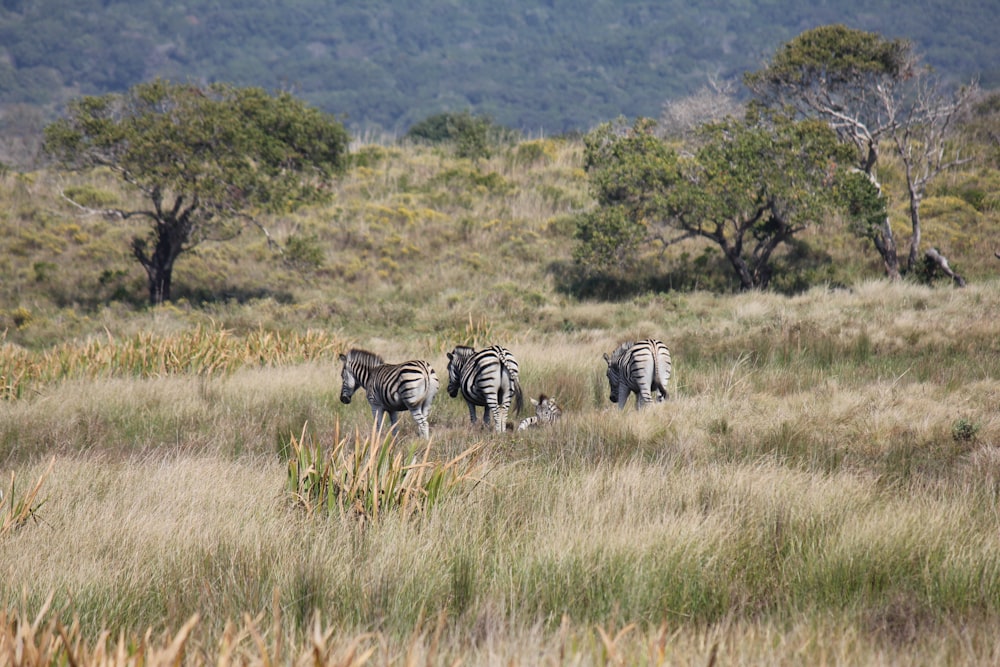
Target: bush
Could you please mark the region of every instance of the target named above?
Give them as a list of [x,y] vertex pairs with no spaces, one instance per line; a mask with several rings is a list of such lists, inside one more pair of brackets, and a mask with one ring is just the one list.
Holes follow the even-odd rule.
[[980,429],[980,425],[964,417],[956,420],[952,425],[951,431],[954,442],[968,442],[974,440]]
[[491,157],[497,146],[513,142],[517,137],[517,132],[497,124],[488,116],[475,116],[467,111],[459,113],[445,112],[431,116],[413,125],[407,133],[406,138],[418,142],[434,144],[449,143],[454,144],[457,157],[477,160]]

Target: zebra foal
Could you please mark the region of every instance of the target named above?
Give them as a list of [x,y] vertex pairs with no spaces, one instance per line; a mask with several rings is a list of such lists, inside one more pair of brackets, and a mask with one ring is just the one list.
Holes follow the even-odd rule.
[[355,391],[360,388],[364,389],[377,426],[381,425],[384,415],[388,414],[392,428],[396,426],[399,411],[408,410],[417,424],[419,433],[422,437],[429,438],[428,414],[433,400],[439,388],[439,381],[434,371],[426,361],[418,360],[407,361],[400,364],[386,364],[380,356],[364,350],[352,349],[346,354],[341,354],[339,358],[343,363],[341,374],[342,380],[341,402],[349,404]]
[[622,343],[611,355],[603,354],[608,366],[607,372],[610,388],[610,401],[618,404],[619,409],[624,409],[630,393],[636,393],[636,408],[640,409],[653,401],[653,388],[657,390],[656,401],[662,401],[668,398],[667,384],[672,372],[671,354],[664,342],[654,339],[639,340]]
[[516,412],[520,412],[523,406],[523,397],[518,377],[519,369],[517,361],[509,350],[499,345],[491,346],[478,351],[471,347],[462,345],[447,354],[449,382],[447,390],[452,399],[461,393],[468,406],[471,423],[476,423],[476,406],[484,407],[483,422],[488,426],[492,423],[495,432],[503,432],[506,428],[508,413],[513,398]]
[[517,430],[521,431],[533,426],[542,426],[553,423],[561,418],[562,412],[561,408],[557,404],[555,398],[541,394],[538,400],[534,398],[530,399],[536,410],[536,415],[523,419],[518,426]]

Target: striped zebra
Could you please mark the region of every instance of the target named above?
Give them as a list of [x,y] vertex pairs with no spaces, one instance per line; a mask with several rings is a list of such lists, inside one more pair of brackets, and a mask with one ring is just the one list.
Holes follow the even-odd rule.
[[468,406],[472,424],[476,423],[476,406],[484,406],[483,421],[488,427],[492,422],[495,432],[504,432],[512,398],[517,412],[523,408],[523,397],[518,378],[519,368],[516,360],[509,350],[497,344],[478,351],[470,346],[456,346],[448,355],[449,394],[453,399],[461,392]]
[[400,364],[386,364],[380,356],[364,350],[353,349],[339,357],[343,364],[341,375],[343,384],[340,399],[344,404],[349,404],[353,395],[358,388],[364,388],[376,425],[381,426],[384,414],[388,413],[391,425],[395,427],[400,410],[409,410],[417,424],[420,435],[429,439],[428,414],[433,400],[439,388],[439,381],[434,371],[427,362],[420,360],[407,361]]
[[541,394],[538,400],[534,398],[530,399],[536,410],[536,415],[523,419],[518,426],[517,430],[521,431],[533,426],[542,426],[553,423],[561,418],[562,412],[561,408],[557,404],[555,398]]
[[610,386],[610,401],[618,404],[619,409],[624,409],[630,393],[634,392],[637,398],[636,407],[640,409],[653,401],[652,390],[657,389],[657,402],[668,399],[667,385],[672,369],[671,356],[668,348],[663,342],[655,339],[647,339],[622,343],[611,355],[603,354],[608,366],[607,375]]

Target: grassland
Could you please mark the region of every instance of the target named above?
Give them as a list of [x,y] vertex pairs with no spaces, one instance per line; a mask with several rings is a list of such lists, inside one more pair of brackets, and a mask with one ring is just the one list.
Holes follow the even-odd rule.
[[[273,222],[271,230],[287,252],[281,260],[254,236],[203,248],[177,271],[184,300],[152,311],[113,293],[144,293],[120,248],[127,231],[93,218],[78,218],[54,195],[55,174],[15,175],[5,179],[4,340],[0,355],[5,394],[0,406],[1,518],[42,478],[31,514],[0,538],[0,655],[36,656],[36,664],[176,663],[281,664],[993,664],[1000,660],[1000,286],[989,245],[997,214],[945,198],[993,175],[973,172],[942,185],[936,205],[965,211],[969,219],[952,229],[953,217],[929,218],[928,233],[971,281],[965,289],[883,281],[848,236],[810,237],[831,255],[829,279],[795,294],[682,291],[629,293],[614,301],[588,300],[560,290],[560,269],[569,259],[572,212],[588,204],[576,145],[545,140],[476,167],[428,149],[366,148],[382,157],[344,179],[335,205]],[[343,438],[365,446],[371,418],[364,401],[340,404],[337,353],[356,344],[395,359],[426,357],[442,376],[451,345],[497,341],[516,352],[526,393],[556,395],[566,414],[554,428],[496,435],[469,426],[465,405],[440,393],[431,414],[431,459],[445,462],[475,446],[463,480],[425,511],[367,516],[351,512],[307,513],[288,490],[288,461],[296,438],[331,449]],[[608,401],[602,354],[627,338],[663,337],[675,357],[672,399],[649,410],[620,412]],[[96,199],[129,196],[99,174],[84,184]],[[404,452],[416,442],[414,422],[405,414],[395,447]]]

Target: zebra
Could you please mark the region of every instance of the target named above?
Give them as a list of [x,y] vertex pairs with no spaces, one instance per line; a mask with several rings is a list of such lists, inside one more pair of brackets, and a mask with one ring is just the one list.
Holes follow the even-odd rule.
[[561,418],[562,412],[561,408],[557,404],[555,398],[540,394],[538,401],[534,398],[530,399],[536,410],[536,415],[523,419],[518,426],[517,430],[521,431],[533,426],[541,426],[553,423]]
[[454,398],[461,392],[468,406],[472,424],[476,423],[476,406],[484,406],[483,423],[489,427],[492,418],[493,427],[496,432],[505,432],[508,413],[513,398],[516,412],[520,413],[523,406],[523,397],[518,378],[519,368],[517,361],[508,349],[496,345],[477,351],[472,347],[461,345],[448,354],[449,395]]
[[338,357],[343,361],[341,402],[349,404],[354,393],[359,388],[364,388],[376,425],[381,426],[384,414],[388,413],[391,425],[395,429],[399,411],[409,410],[415,421],[420,435],[429,439],[428,414],[433,400],[439,388],[439,381],[435,372],[425,360],[413,360],[394,365],[385,363],[381,357],[365,350],[351,349],[346,355],[342,354]]
[[610,386],[610,401],[618,404],[619,409],[623,409],[631,391],[636,394],[636,408],[640,409],[653,401],[652,390],[657,388],[657,402],[670,398],[666,387],[672,371],[671,355],[666,345],[661,341],[654,339],[622,343],[610,356],[605,353],[604,358],[608,365],[607,374]]

